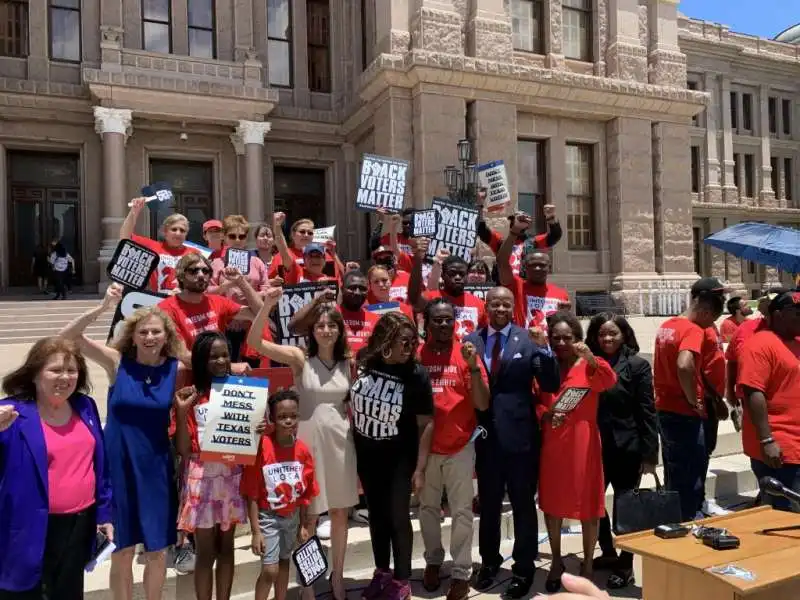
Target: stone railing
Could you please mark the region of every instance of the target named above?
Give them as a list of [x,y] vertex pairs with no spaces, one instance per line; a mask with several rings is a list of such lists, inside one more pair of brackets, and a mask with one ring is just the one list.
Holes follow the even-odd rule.
[[687,280],[685,281],[653,281],[646,283],[639,283],[638,288],[629,293],[627,304],[629,313],[647,316],[673,316],[683,313],[687,308],[689,303],[691,286],[695,280]]
[[723,44],[741,50],[744,55],[758,55],[771,59],[776,59],[793,62],[800,62],[800,45],[793,44],[766,39],[751,35],[733,32],[727,26],[717,23],[681,17],[679,21],[679,38],[703,39],[714,43]]

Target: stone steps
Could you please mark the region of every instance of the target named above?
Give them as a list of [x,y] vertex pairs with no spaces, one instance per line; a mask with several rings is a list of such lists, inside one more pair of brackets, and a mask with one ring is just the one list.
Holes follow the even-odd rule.
[[[54,301],[33,296],[27,300],[0,300],[0,344],[31,344],[41,338],[55,334],[71,321],[88,310],[97,306],[100,300],[98,296],[89,296],[61,301]],[[104,341],[107,337],[113,315],[112,310],[104,314],[86,329],[86,334],[93,339]]]

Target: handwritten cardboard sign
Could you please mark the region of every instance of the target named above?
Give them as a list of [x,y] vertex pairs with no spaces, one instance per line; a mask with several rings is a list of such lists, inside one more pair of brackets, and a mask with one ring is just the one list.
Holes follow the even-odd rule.
[[147,287],[150,277],[158,265],[159,257],[155,252],[128,239],[124,239],[119,242],[107,268],[107,273],[110,279],[128,288],[138,290]]
[[403,207],[409,165],[408,161],[394,158],[365,154],[363,157],[358,191],[356,201],[356,206],[359,210],[374,211],[380,208],[385,208],[391,212],[400,212]]
[[249,250],[231,248],[227,248],[225,256],[225,267],[234,267],[243,275],[248,275],[250,266],[251,258]]
[[479,183],[479,186],[487,188],[487,194],[485,207],[488,212],[499,212],[505,209],[511,200],[507,173],[505,165],[503,161],[493,161],[477,167]]
[[313,242],[324,244],[326,242],[334,239],[335,229],[335,225],[327,227],[315,228],[314,231]]

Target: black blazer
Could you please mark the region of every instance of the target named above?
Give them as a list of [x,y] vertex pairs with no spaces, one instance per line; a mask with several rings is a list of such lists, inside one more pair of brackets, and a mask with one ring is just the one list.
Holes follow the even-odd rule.
[[[538,381],[541,391],[556,392],[561,384],[558,364],[550,349],[537,346],[530,341],[527,330],[512,324],[495,377],[490,375],[490,408],[486,411],[478,412],[478,421],[505,451],[511,453],[527,452],[538,448],[539,432],[532,389],[534,378]],[[487,340],[488,328],[484,327],[467,336],[463,341],[473,343],[485,366],[484,356]]]
[[627,349],[623,349],[614,367],[618,380],[613,388],[601,394],[599,399],[598,422],[604,447],[612,445],[618,450],[640,455],[643,462],[656,464],[658,457],[658,439],[657,420],[654,399],[652,368],[647,360]]

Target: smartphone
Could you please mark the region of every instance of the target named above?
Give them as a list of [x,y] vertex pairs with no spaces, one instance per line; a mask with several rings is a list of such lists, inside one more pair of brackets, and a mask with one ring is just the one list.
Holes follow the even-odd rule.
[[688,527],[678,524],[658,525],[654,530],[654,535],[663,539],[674,539],[687,536],[690,531]]

